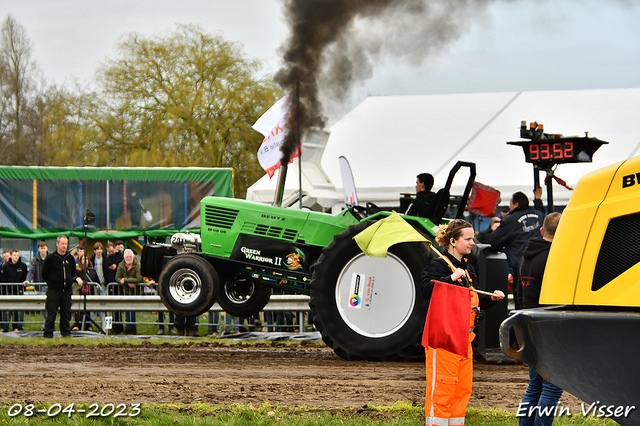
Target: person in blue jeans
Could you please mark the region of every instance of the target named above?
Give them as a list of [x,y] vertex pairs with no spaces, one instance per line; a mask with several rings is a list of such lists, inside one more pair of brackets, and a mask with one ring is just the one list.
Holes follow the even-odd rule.
[[[517,294],[520,299],[521,306],[526,309],[540,307],[539,301],[542,281],[549,251],[562,214],[553,212],[547,215],[540,230],[542,238],[532,238],[528,241],[519,264],[519,286]],[[518,410],[519,426],[548,426],[552,425],[556,412],[556,407],[562,394],[563,390],[545,379],[537,372],[529,366],[529,384]]]
[[[7,286],[8,294],[15,295],[23,295],[25,287],[29,284],[26,280],[28,269],[25,263],[21,261],[20,253],[16,247],[10,250],[10,261],[5,263],[0,268],[0,282]],[[23,331],[24,312],[20,311],[14,311],[12,312],[5,312],[3,318],[3,327],[4,331],[8,331],[12,329],[15,331]],[[9,329],[9,320],[11,316],[14,319]]]
[[[159,335],[164,335],[165,333],[165,328],[164,324],[165,318],[165,314],[163,311],[159,311],[158,314],[158,322],[160,323],[158,332],[156,333]],[[169,312],[168,317],[169,315],[169,320],[168,331],[170,335],[176,334],[174,328],[175,316],[173,312]]]
[[552,383],[546,380],[532,368],[529,366],[529,384],[518,410],[523,415],[519,417],[519,426],[551,426],[554,420],[557,405],[560,398],[562,396],[563,390]]
[[[140,263],[131,249],[126,249],[124,252],[124,258],[118,266],[116,270],[116,282],[118,282],[126,294],[134,295],[138,294],[137,289],[137,284],[144,282],[141,273],[141,268]],[[125,328],[123,334],[137,334],[136,320],[136,312],[132,311],[125,311]]]
[[220,320],[220,316],[219,312],[209,311],[208,314],[208,337],[214,338],[219,336],[218,327]]
[[231,315],[225,312],[225,324],[224,333],[227,334],[231,333],[232,334],[236,333],[238,330],[239,318]]

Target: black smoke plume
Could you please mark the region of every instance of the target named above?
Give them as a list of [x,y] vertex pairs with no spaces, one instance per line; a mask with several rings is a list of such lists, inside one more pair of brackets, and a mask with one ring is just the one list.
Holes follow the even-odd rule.
[[[363,81],[372,76],[374,62],[383,57],[401,58],[417,65],[423,63],[431,52],[440,50],[450,41],[459,36],[464,22],[471,16],[477,16],[491,0],[284,0],[285,17],[290,29],[290,36],[282,48],[284,64],[276,75],[276,82],[287,92],[299,92],[299,104],[292,107],[297,107],[298,129],[302,133],[311,126],[323,127],[325,123],[320,97],[337,102],[343,100],[348,94],[354,83]],[[298,143],[298,135],[290,131],[281,148],[283,153],[282,164],[287,164]]]

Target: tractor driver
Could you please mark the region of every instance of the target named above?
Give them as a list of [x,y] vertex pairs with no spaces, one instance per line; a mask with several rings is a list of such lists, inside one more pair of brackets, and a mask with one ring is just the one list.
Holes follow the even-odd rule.
[[431,201],[435,195],[435,193],[431,191],[434,183],[434,177],[428,173],[422,173],[417,175],[416,186],[416,196],[411,203],[405,213],[407,215],[423,217],[424,216]]

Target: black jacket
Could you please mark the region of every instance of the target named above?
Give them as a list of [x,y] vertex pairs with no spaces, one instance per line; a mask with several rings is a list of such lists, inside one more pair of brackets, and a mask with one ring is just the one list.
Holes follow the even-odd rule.
[[[77,270],[77,274],[83,281],[83,286],[88,285],[89,293],[87,294],[95,294],[95,285],[88,283],[99,283],[98,277],[96,271],[89,263],[87,269],[83,271],[79,269]],[[85,293],[80,292],[81,295]]]
[[423,217],[426,212],[428,208],[429,204],[435,195],[435,193],[431,191],[422,191],[417,193],[415,198],[410,205],[407,210],[405,214],[407,215]]
[[[116,281],[116,274],[117,266],[124,260],[123,253],[116,251],[114,255],[107,254],[105,258],[104,267],[105,286]],[[116,269],[110,270],[109,265],[116,264]]]
[[481,231],[476,234],[476,238],[477,242],[484,244],[490,244],[491,242],[491,235],[493,231],[490,227]]
[[527,244],[520,262],[519,284],[517,288],[516,296],[520,301],[522,308],[535,308],[540,306],[539,301],[542,281],[551,245],[552,243],[541,238],[531,238]]
[[73,283],[78,278],[76,267],[75,258],[69,253],[62,255],[60,255],[57,250],[45,258],[42,271],[42,276],[48,286],[48,290],[63,291],[71,291]]
[[[107,267],[107,260],[105,255],[103,253],[102,260],[102,275],[105,280],[104,285],[108,284],[108,282],[106,282],[106,277],[108,276]],[[95,264],[96,255],[94,253],[89,259],[89,264],[95,269],[96,262]],[[97,280],[94,282],[99,282],[98,276],[96,270],[96,278]],[[114,272],[114,278],[115,276],[115,270]]]
[[5,283],[23,283],[26,279],[28,270],[26,264],[19,259],[15,264],[10,261],[2,265],[1,272],[1,281]]
[[[452,270],[443,258],[438,258],[431,261],[424,270],[420,287],[420,292],[423,298],[430,301],[434,286],[433,282],[434,280],[469,288],[472,284],[475,289],[479,287],[478,279],[473,266],[466,261],[466,258],[461,262],[447,252],[443,253],[452,263],[456,267],[466,270],[471,278],[471,283],[467,278],[463,278],[461,282],[457,281],[453,282],[451,279]],[[487,309],[497,303],[491,299],[491,296],[479,294],[479,304],[481,309]]]
[[26,279],[28,270],[26,264],[19,259],[17,263],[13,264],[11,260],[3,264],[0,270],[0,281],[3,283],[19,283],[19,285],[10,286],[7,288],[8,294],[14,295],[23,294],[24,290],[24,285],[22,284]]
[[508,213],[501,221],[500,225],[491,234],[491,246],[495,249],[503,249],[506,255],[509,268],[515,273],[517,273],[518,263],[521,257],[525,247],[530,238],[539,237],[541,232],[539,230],[542,225],[544,217],[544,208],[540,199],[534,199],[534,208],[528,207],[518,207]]

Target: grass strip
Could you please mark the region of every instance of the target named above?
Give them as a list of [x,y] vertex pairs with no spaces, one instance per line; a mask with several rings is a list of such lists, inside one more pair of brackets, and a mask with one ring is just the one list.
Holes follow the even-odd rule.
[[[0,425],[73,425],[82,426],[99,424],[145,426],[203,425],[220,426],[224,425],[239,426],[250,425],[269,426],[273,425],[288,426],[364,426],[368,425],[383,426],[415,426],[424,424],[424,407],[407,403],[397,403],[391,406],[366,406],[354,408],[336,408],[332,409],[308,407],[275,406],[267,403],[258,406],[248,405],[239,405],[221,406],[205,404],[174,404],[142,405],[139,411],[131,406],[124,407],[94,406],[87,404],[47,404],[26,402],[10,403],[5,401],[0,404]],[[518,424],[514,413],[493,409],[476,409],[468,408],[466,425],[475,426],[502,426]],[[617,425],[612,420],[576,415],[556,419],[554,425],[565,426],[592,426]]]

